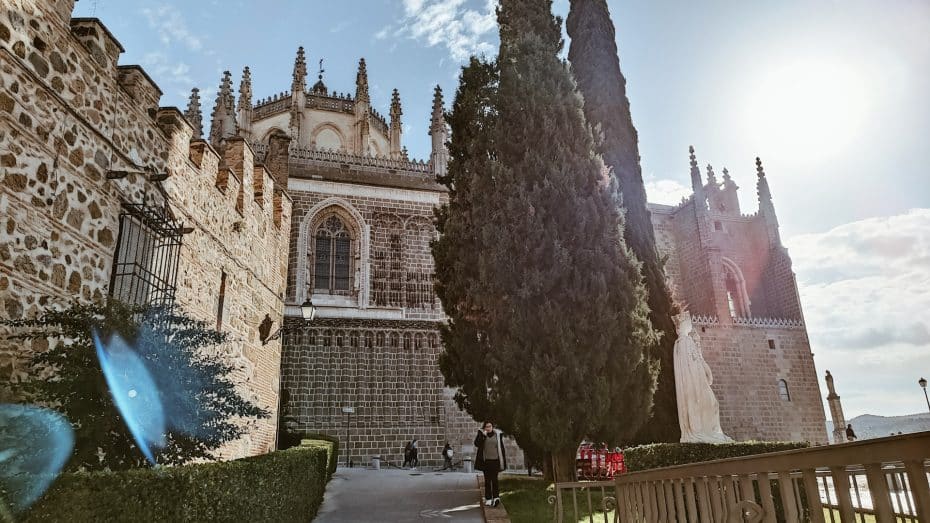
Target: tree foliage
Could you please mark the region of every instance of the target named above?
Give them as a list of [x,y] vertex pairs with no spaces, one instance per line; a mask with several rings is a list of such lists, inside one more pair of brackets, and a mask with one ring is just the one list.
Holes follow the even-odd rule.
[[75,304],[64,310],[47,310],[34,319],[5,322],[14,330],[12,340],[48,339],[49,350],[35,353],[31,360],[31,379],[20,385],[19,393],[23,398],[63,412],[75,430],[75,448],[67,469],[123,469],[146,466],[146,461],[113,401],[96,353],[91,331],[96,330],[105,341],[116,333],[127,341],[152,376],[167,418],[166,445],[155,453],[158,464],[180,464],[195,459],[211,459],[215,450],[225,443],[239,438],[256,418],[268,417],[268,413],[240,395],[230,375],[235,369],[222,354],[228,335],[208,328],[205,324],[173,309],[131,307],[112,300],[105,304]]
[[664,272],[658,254],[642,176],[638,146],[638,136],[632,120],[629,101],[626,94],[626,81],[620,68],[614,28],[606,0],[571,0],[566,26],[571,42],[568,55],[574,77],[584,101],[584,111],[587,121],[596,129],[600,139],[596,148],[617,179],[625,213],[624,239],[641,264],[646,285],[652,325],[661,333],[660,342],[654,346],[652,354],[661,364],[652,420],[643,427],[636,439],[641,442],[678,442],[680,435],[677,414],[673,361],[674,343],[677,337],[672,317],[676,312],[667,287]]
[[636,260],[623,243],[623,222],[616,189],[594,149],[595,142],[582,114],[582,103],[565,63],[557,57],[562,45],[559,20],[551,15],[549,1],[503,0],[498,11],[502,47],[496,63],[474,59],[464,68],[449,121],[452,128],[448,177],[443,181],[450,188],[450,203],[438,213],[440,237],[432,246],[437,267],[437,290],[450,321],[443,331],[445,350],[440,363],[448,385],[458,387],[457,402],[476,418],[492,418],[523,446],[574,456],[578,443],[586,437],[613,442],[625,441],[633,435],[647,417],[655,384],[655,363],[645,354],[657,340],[648,320],[645,291]]

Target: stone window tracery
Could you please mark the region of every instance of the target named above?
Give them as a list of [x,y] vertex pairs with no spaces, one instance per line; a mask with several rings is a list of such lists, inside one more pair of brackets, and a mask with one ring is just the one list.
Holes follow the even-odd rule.
[[336,214],[331,214],[320,223],[314,234],[314,266],[313,286],[315,292],[330,294],[348,294],[352,291],[353,261],[353,239],[344,222]]

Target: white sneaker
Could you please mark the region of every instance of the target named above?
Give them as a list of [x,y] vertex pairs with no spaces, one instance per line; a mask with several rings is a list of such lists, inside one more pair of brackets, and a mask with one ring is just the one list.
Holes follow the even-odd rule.
[[492,506],[497,507],[499,504],[500,506],[501,501],[499,497],[495,498],[494,498],[492,502]]
[[487,506],[492,506],[493,502],[493,500],[491,499],[485,499],[484,501],[484,505]]

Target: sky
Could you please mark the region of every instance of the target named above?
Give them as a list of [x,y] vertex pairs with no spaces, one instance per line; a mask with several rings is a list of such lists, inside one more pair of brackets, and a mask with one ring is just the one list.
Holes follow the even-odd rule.
[[[754,157],[763,158],[786,247],[792,255],[818,375],[831,370],[848,419],[860,414],[901,415],[927,411],[917,379],[930,376],[930,96],[930,4],[924,0],[783,0],[776,2],[633,0],[609,0],[623,71],[626,77],[650,202],[674,204],[689,193],[688,145],[694,145],[701,166],[727,167],[741,190],[742,212],[756,211]],[[162,0],[137,2],[79,0],[74,16],[99,16],[126,48],[121,64],[140,63],[165,92],[161,104],[184,107],[191,87],[200,87],[205,114],[209,114],[223,70],[232,70],[236,86],[243,66],[250,66],[256,99],[289,89],[296,47],[305,46],[312,85],[322,57],[328,88],[353,93],[358,58],[366,57],[373,107],[387,115],[392,88],[400,90],[404,114],[404,143],[414,158],[428,158],[430,144],[427,133],[433,86],[442,86],[448,106],[454,95],[459,69],[470,54],[496,55],[497,37],[493,0],[199,1]],[[554,0],[553,11],[560,16],[567,14],[568,0]]]

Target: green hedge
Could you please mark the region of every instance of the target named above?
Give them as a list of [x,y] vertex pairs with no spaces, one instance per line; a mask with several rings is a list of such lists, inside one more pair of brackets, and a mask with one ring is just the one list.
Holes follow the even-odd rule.
[[328,454],[327,469],[330,477],[335,473],[337,466],[339,457],[340,443],[339,438],[324,434],[314,433],[302,435],[300,442],[300,447],[315,446],[322,446],[326,448]]
[[661,443],[631,447],[624,450],[624,458],[627,468],[631,472],[708,461],[804,448],[808,448],[809,444],[804,442],[736,442],[727,444],[681,443]]
[[288,522],[310,522],[319,508],[329,475],[327,468],[332,446],[327,442],[316,442],[306,446],[239,460],[154,469],[139,469],[115,472],[68,473],[60,476],[46,494],[26,515],[24,522],[143,521],[149,522],[188,521],[258,522],[263,521]]

